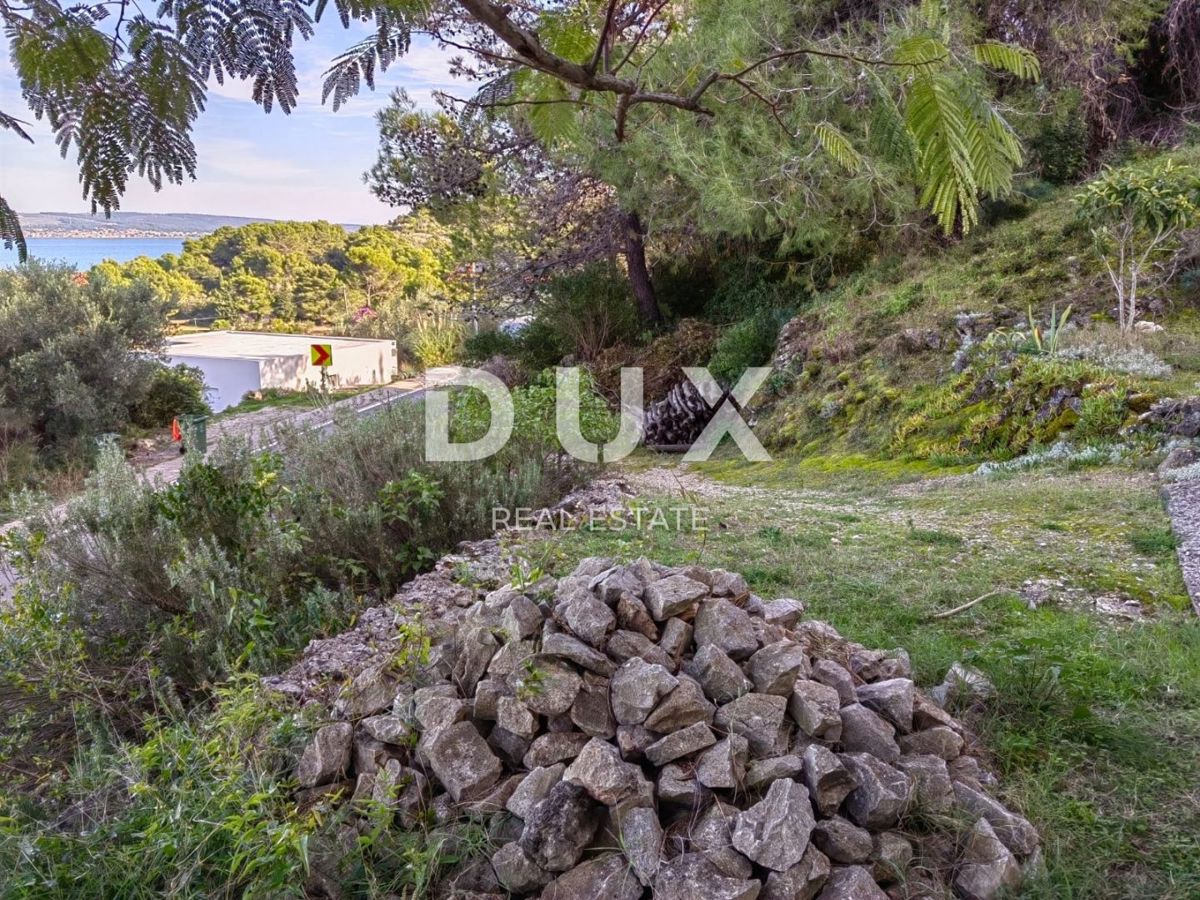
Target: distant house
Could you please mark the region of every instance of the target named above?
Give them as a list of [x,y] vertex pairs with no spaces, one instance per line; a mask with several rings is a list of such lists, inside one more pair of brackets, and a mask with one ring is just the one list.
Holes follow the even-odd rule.
[[212,331],[177,336],[167,339],[166,353],[172,365],[185,364],[200,369],[209,388],[208,400],[215,413],[236,404],[248,393],[269,388],[301,390],[310,385],[319,386],[322,381],[321,367],[312,366],[310,349],[313,344],[331,345],[333,362],[326,370],[327,382],[331,388],[390,383],[397,376],[397,354],[395,341],[326,336],[234,331]]

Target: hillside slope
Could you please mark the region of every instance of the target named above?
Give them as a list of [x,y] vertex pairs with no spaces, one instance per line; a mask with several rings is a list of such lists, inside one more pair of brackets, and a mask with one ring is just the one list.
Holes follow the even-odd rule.
[[[883,454],[950,464],[1008,458],[1064,438],[1082,444],[1119,437],[1159,398],[1195,394],[1200,377],[1200,268],[1185,266],[1170,288],[1148,297],[1143,317],[1146,321],[1132,345],[1122,341],[1111,319],[1112,291],[1085,227],[1076,221],[1072,189],[1061,189],[992,209],[994,222],[957,244],[886,252],[809,304],[783,329],[776,354],[772,395],[760,412],[764,432],[778,449]],[[1044,334],[1071,307],[1056,348],[1038,347],[1029,327],[1030,314]]]

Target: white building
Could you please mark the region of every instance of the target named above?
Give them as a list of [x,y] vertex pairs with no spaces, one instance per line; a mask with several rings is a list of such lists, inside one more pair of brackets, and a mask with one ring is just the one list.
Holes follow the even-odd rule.
[[331,388],[390,383],[397,376],[397,352],[395,341],[341,337],[232,331],[214,331],[181,335],[167,339],[166,351],[170,365],[185,364],[201,370],[209,390],[207,397],[214,413],[236,404],[248,393],[269,388],[301,390],[309,385],[321,386],[322,369],[311,363],[311,347],[314,343],[331,345],[333,362],[326,370],[327,383]]

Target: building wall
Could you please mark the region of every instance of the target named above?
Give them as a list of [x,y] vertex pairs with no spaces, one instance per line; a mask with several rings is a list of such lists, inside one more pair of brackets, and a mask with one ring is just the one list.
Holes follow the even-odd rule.
[[302,390],[310,383],[309,370],[312,369],[309,358],[302,355],[291,355],[289,356],[271,356],[259,360],[261,387],[266,388],[276,388],[290,390]]
[[[221,335],[221,342],[213,342],[211,355],[184,352],[169,355],[173,364],[181,362],[201,369],[211,390],[209,401],[215,412],[237,404],[246,392],[270,388],[302,391],[306,386],[321,387],[322,369],[311,364],[308,340],[289,335],[287,341],[280,340],[278,353],[264,352],[271,342],[265,342],[262,335],[248,335],[246,341],[239,341],[239,332]],[[345,342],[312,337],[312,343],[331,343],[334,363],[326,369],[326,382],[331,388],[390,383],[395,379],[398,369],[394,341]],[[235,355],[239,347],[244,351],[253,348],[254,355]]]
[[247,392],[261,390],[260,360],[250,359],[230,359],[210,357],[172,355],[168,358],[171,365],[184,364],[195,367],[203,373],[208,390],[206,397],[214,412],[219,412],[238,403]]
[[[350,346],[333,343],[333,364],[326,371],[332,387],[349,387],[374,384],[385,384],[394,380],[397,374],[397,362],[394,342],[377,342]],[[311,365],[310,359],[305,357],[306,366],[305,379],[314,386],[321,386],[321,369]],[[315,338],[313,342],[320,342],[320,338]]]

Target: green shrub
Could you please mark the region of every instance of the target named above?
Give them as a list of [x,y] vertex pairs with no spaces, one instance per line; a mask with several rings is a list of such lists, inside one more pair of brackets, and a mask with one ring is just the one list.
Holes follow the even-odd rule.
[[546,320],[537,317],[517,334],[516,356],[523,366],[533,373],[557,365],[570,351],[561,334]]
[[0,895],[35,900],[84,897],[125,898],[195,897],[296,898],[315,896],[315,884],[347,897],[426,897],[449,869],[491,849],[482,824],[417,822],[398,827],[394,810],[379,802],[357,805],[353,821],[339,791],[298,805],[293,776],[297,755],[319,721],[280,695],[265,691],[257,680],[246,679],[218,690],[212,706],[169,721],[153,721],[140,742],[98,742],[84,751],[68,777],[43,789],[40,806],[13,794],[0,797],[0,865],[4,874]]
[[1077,441],[1095,441],[1111,439],[1116,436],[1129,414],[1129,410],[1124,392],[1108,390],[1104,384],[1086,389],[1080,404],[1079,417],[1072,432],[1072,438]]
[[[99,742],[82,753],[71,778],[50,789],[53,802],[40,809],[8,799],[0,816],[0,863],[5,873],[4,896],[28,898],[206,896],[301,896],[306,871],[306,845],[317,824],[313,816],[297,812],[289,782],[295,757],[306,730],[281,697],[263,692],[256,681],[222,690],[213,714],[185,717],[171,724],[151,723],[141,744]],[[78,809],[80,815],[63,823],[47,817],[55,805]],[[94,815],[103,817],[103,827],[91,827]]]
[[[118,448],[104,448],[84,493],[61,514],[51,511],[34,516],[9,539],[24,577],[14,609],[39,608],[85,636],[89,660],[107,668],[134,667],[151,657],[157,670],[187,692],[246,668],[269,672],[312,635],[341,625],[352,599],[336,582],[320,583],[311,572],[312,537],[297,520],[291,496],[281,481],[281,457],[260,455],[224,445],[213,462],[187,461],[178,481],[159,492],[124,462]],[[141,701],[131,683],[129,701]]]
[[167,425],[177,416],[211,414],[211,409],[205,401],[203,375],[199,369],[182,364],[173,367],[161,366],[156,369],[145,396],[130,409],[133,423],[143,428],[152,429]]
[[425,369],[454,363],[461,357],[464,338],[464,330],[460,322],[447,318],[434,318],[420,321],[415,325],[409,338],[410,348],[415,358]]
[[638,313],[626,277],[611,264],[594,264],[579,271],[557,277],[547,286],[547,295],[539,308],[536,321],[543,323],[557,336],[559,345],[582,360],[591,361],[604,349],[635,338],[639,331]]
[[[556,420],[556,381],[554,372],[544,371],[530,384],[513,390],[514,422],[514,435],[519,435],[526,450],[552,462],[552,466],[571,468],[570,459],[559,443]],[[601,443],[615,436],[617,429],[616,419],[596,390],[593,378],[585,371],[580,372],[580,428],[584,437],[593,443]],[[456,395],[453,411],[452,433],[456,441],[476,440],[486,432],[490,421],[490,412],[483,394],[474,390],[463,390]]]
[[459,541],[491,533],[493,507],[544,507],[575,483],[580,471],[569,458],[547,450],[546,431],[553,429],[554,407],[545,389],[517,395],[520,426],[507,447],[489,459],[450,466],[424,461],[423,408],[406,402],[362,420],[350,416],[322,441],[292,428],[279,431],[272,454],[257,454],[226,440],[207,462],[189,458],[177,483],[158,491],[123,461],[117,448],[105,449],[85,492],[64,510],[36,514],[4,538],[24,579],[0,623],[0,713],[20,724],[0,747],[0,762],[29,761],[71,751],[70,736],[89,719],[62,699],[76,698],[121,734],[129,734],[165,690],[187,705],[236,672],[277,670],[312,638],[340,630],[368,592],[386,594]]
[[1053,184],[1066,184],[1076,181],[1084,174],[1088,164],[1089,124],[1081,108],[1080,91],[1071,89],[1054,96],[1050,109],[1038,117],[1040,128],[1030,141],[1030,146],[1044,180]]
[[798,289],[781,283],[766,280],[763,276],[763,265],[740,268],[720,281],[704,308],[705,317],[719,323],[733,323],[753,318],[769,310],[785,310],[795,305],[794,295]]
[[484,362],[496,356],[516,356],[520,342],[517,337],[506,332],[498,330],[491,330],[478,332],[468,337],[463,344],[463,357],[467,362],[476,363]]
[[91,438],[103,432],[120,432],[129,421],[129,410],[142,400],[159,365],[152,356],[160,349],[166,320],[163,302],[144,281],[118,285],[98,275],[81,284],[71,267],[33,263],[16,269],[0,270],[0,407],[7,407],[27,422],[43,447],[49,447],[58,455],[91,454]]
[[924,298],[923,287],[920,283],[908,283],[901,286],[889,297],[883,303],[881,309],[884,314],[890,317],[898,316],[920,304]]
[[774,352],[775,344],[782,322],[782,314],[765,309],[725,330],[718,340],[715,351],[708,364],[709,371],[716,379],[727,386],[736,382],[746,368],[768,364]]

